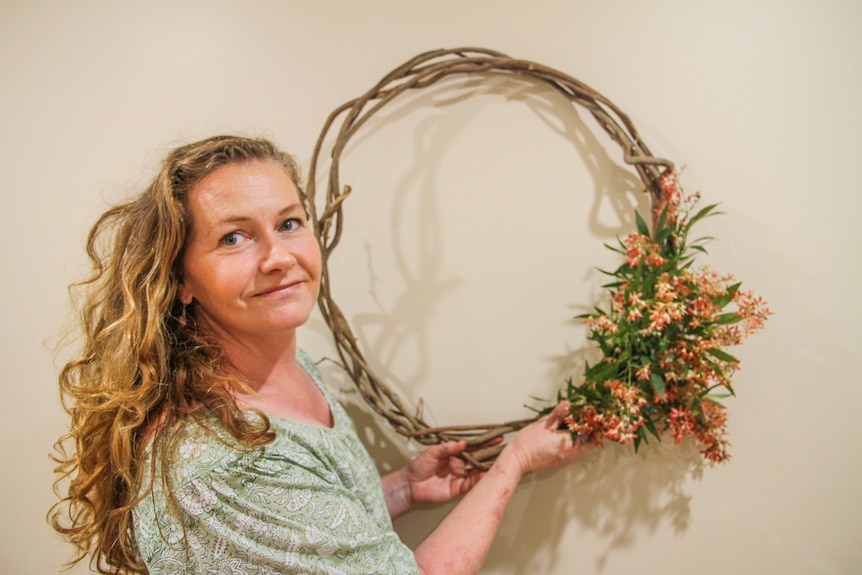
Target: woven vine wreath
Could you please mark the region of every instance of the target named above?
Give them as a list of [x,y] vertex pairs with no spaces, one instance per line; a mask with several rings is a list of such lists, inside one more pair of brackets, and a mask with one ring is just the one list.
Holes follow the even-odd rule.
[[[650,198],[654,239],[642,218],[637,215],[640,242],[633,246],[621,241],[618,251],[632,259],[632,250],[659,263],[667,259],[650,255],[650,245],[660,252],[684,240],[680,233],[691,225],[676,219],[677,204],[668,205],[668,200],[679,196],[672,162],[652,155],[627,115],[605,97],[572,76],[534,62],[515,59],[495,51],[478,48],[426,51],[386,74],[371,90],[335,109],[328,117],[314,149],[305,198],[323,255],[319,308],[333,335],[343,365],[365,401],[399,433],[427,445],[444,442],[466,440],[469,446],[481,446],[527,425],[540,416],[504,423],[429,427],[419,410],[410,409],[370,368],[344,315],[333,299],[328,262],[341,237],[344,221],[342,205],[352,189],[340,183],[339,161],[349,141],[376,112],[406,92],[423,89],[447,77],[509,74],[550,86],[573,104],[585,108],[622,151],[623,160],[636,170]],[[643,387],[660,403],[673,394],[673,365],[657,366],[640,387],[619,385],[611,372],[623,370],[644,376],[648,368],[632,364],[633,358],[621,357],[610,339],[603,337],[602,326],[610,320],[600,309],[585,317],[594,330],[589,338],[598,342],[608,358],[595,366],[587,367],[586,378],[598,379],[598,392],[592,392],[569,381],[568,389],[559,396],[571,401],[573,414],[567,421],[573,436],[584,434],[638,445],[648,431],[659,438],[656,413],[649,413],[652,403],[637,395]],[[697,433],[697,422],[724,426],[713,414],[704,416],[702,406],[719,405],[695,397],[697,412],[687,413],[693,421],[666,416],[664,424],[678,440],[688,432],[709,445],[710,438]],[[330,141],[337,119],[342,120],[332,145],[325,208],[318,214],[316,198],[317,169],[325,142]],[[470,464],[485,468],[503,448],[502,442],[463,455]],[[735,358],[712,346],[708,362],[716,366],[721,377],[735,369]],[[737,298],[739,285],[734,283],[713,297],[720,308]],[[735,323],[743,317],[737,314],[724,314],[724,320],[713,322],[722,325]],[[612,422],[616,427],[607,427],[613,409],[625,411]],[[692,221],[709,214],[714,205],[698,212]],[[625,263],[615,275],[623,282],[626,271]],[[762,321],[768,311],[758,309],[758,316]],[[720,386],[730,389],[729,381],[719,381]],[[747,326],[745,331],[754,331],[758,326]],[[719,460],[726,456],[713,456],[709,458]]]

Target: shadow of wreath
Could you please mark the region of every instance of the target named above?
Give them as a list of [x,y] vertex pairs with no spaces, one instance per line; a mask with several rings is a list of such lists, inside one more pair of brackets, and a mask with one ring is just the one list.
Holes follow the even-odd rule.
[[[392,228],[391,248],[396,267],[385,274],[397,273],[404,286],[391,303],[382,301],[378,294],[379,273],[375,266],[375,246],[365,245],[365,253],[370,283],[368,289],[376,310],[352,314],[351,321],[369,363],[379,375],[397,390],[411,390],[428,375],[429,364],[427,335],[429,322],[447,295],[462,286],[463,279],[446,269],[440,252],[442,220],[436,197],[440,190],[436,177],[447,150],[457,135],[481,109],[482,104],[473,96],[493,95],[524,105],[548,128],[574,148],[572,157],[583,161],[593,181],[593,196],[584,225],[601,241],[609,241],[634,229],[633,208],[649,211],[648,197],[640,191],[642,183],[630,170],[615,163],[591,130],[584,123],[568,101],[550,87],[500,74],[491,80],[453,79],[403,98],[404,102],[390,105],[391,111],[381,111],[358,133],[344,155],[349,165],[351,147],[366,144],[380,132],[421,109],[437,109],[442,113],[419,122],[412,143],[414,162],[405,168],[395,187],[397,191],[388,215],[381,217]],[[415,230],[419,256],[405,254],[402,227],[397,224],[403,220],[408,191],[417,189],[422,215]],[[549,367],[545,379],[560,383],[581,369],[572,359],[577,351],[569,348],[547,359]],[[410,373],[397,373],[390,367],[409,344],[418,359]],[[602,222],[598,214],[603,205],[610,208],[618,225],[612,226]],[[572,316],[592,310],[592,304],[572,310]],[[600,274],[592,268],[585,280],[595,280]],[[349,211],[351,198],[345,205]]]

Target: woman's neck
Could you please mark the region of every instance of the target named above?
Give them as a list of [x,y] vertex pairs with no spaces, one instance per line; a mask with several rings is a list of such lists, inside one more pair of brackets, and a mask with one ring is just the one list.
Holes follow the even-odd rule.
[[295,335],[284,341],[274,341],[255,340],[252,345],[234,339],[221,342],[227,362],[236,375],[250,387],[251,393],[236,391],[237,405],[242,409],[249,409],[295,421],[326,427],[333,426],[332,415],[327,402],[321,391],[296,359],[296,340]]
[[272,342],[258,340],[253,342],[241,341],[234,339],[220,341],[227,362],[234,372],[254,390],[260,394],[272,385],[281,385],[292,378],[298,370],[302,371],[296,360],[296,339],[294,335],[287,340]]

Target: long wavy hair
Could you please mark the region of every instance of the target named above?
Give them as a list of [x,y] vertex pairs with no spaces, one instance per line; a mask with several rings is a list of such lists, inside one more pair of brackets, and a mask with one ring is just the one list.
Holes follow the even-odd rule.
[[[195,327],[192,310],[186,310],[177,298],[183,252],[189,230],[188,196],[195,184],[224,165],[255,160],[270,161],[283,168],[300,190],[298,163],[267,140],[228,136],[217,136],[177,148],[167,155],[153,181],[139,196],[102,214],[89,233],[86,247],[93,269],[89,278],[70,287],[77,294],[82,347],[79,356],[65,364],[58,382],[65,409],[71,418],[70,431],[57,440],[53,457],[57,464],[55,489],[60,499],[49,511],[49,523],[78,548],[70,566],[90,555],[90,564],[101,573],[114,574],[145,572],[134,542],[132,512],[134,507],[153,487],[142,485],[144,450],[152,442],[153,464],[169,447],[180,422],[215,415],[241,447],[254,448],[273,440],[266,417],[249,422],[238,409],[231,390],[245,385],[231,376],[224,367],[222,350]],[[161,457],[163,470],[149,475],[166,477],[167,457]]]

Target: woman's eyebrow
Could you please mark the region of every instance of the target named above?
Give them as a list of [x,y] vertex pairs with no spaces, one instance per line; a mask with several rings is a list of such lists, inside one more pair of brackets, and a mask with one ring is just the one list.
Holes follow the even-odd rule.
[[[247,215],[228,215],[215,221],[215,225],[226,224],[232,224],[248,222],[256,218]],[[279,216],[283,216],[303,210],[301,203],[294,203],[283,208],[276,214]]]

